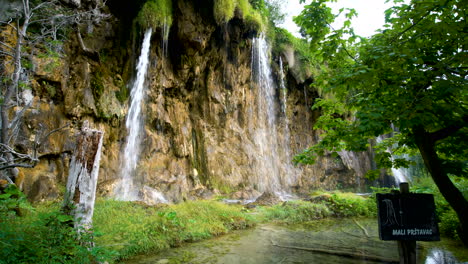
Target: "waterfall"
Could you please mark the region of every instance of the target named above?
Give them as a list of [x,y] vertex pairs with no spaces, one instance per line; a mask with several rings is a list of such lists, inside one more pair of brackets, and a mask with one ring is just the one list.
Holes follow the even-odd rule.
[[[396,187],[397,185],[398,187],[401,182],[408,182],[411,180],[409,172],[409,169],[401,167],[399,168],[393,168],[392,166],[391,171],[393,176],[394,176]],[[392,150],[393,149],[389,148],[385,151],[391,154],[391,160],[393,161],[394,157],[395,159],[397,157],[392,154]],[[378,144],[379,143],[382,142],[385,138],[382,136],[378,136],[376,140]],[[404,155],[405,160],[406,159],[410,158],[409,157],[408,155]]]
[[167,58],[168,52],[168,43],[170,26],[167,20],[167,17],[164,17],[164,22],[162,28],[162,56],[163,58]]
[[[292,184],[291,175],[296,174],[291,171],[289,148],[289,132],[287,123],[284,128],[285,136],[284,140],[280,139],[277,128],[276,112],[275,91],[276,87],[272,77],[270,63],[270,49],[268,44],[264,37],[253,38],[252,57],[252,76],[257,88],[257,103],[256,108],[257,127],[254,128],[253,135],[257,151],[255,155],[256,169],[256,175],[253,183],[259,191],[266,192],[273,192],[283,198],[288,186]],[[287,101],[283,101],[283,112],[286,111],[285,105]],[[279,84],[285,91],[284,82]]]
[[287,89],[285,83],[285,79],[284,72],[283,63],[281,55],[279,59],[280,73],[280,89],[282,97],[282,112],[284,116],[283,139],[282,146],[285,167],[286,183],[289,185],[293,185],[297,180],[297,176],[300,173],[292,166],[291,161],[292,161],[290,145],[290,132],[289,128],[290,122],[287,113]]
[[274,84],[272,79],[269,61],[269,48],[265,39],[262,35],[261,38],[253,38],[252,57],[252,71],[254,80],[257,85],[257,109],[258,127],[255,128],[254,135],[254,141],[258,150],[257,156],[256,177],[256,185],[259,191],[275,192],[281,190],[281,183],[279,167],[280,162],[278,152],[276,121],[274,103]]
[[152,33],[152,29],[148,29],[145,33],[141,51],[136,68],[137,74],[131,90],[131,95],[130,104],[126,121],[127,136],[124,149],[122,154],[121,167],[121,180],[116,189],[115,194],[116,198],[123,200],[138,200],[141,187],[137,185],[134,179],[136,167],[138,163],[141,150],[143,127],[142,103],[144,102],[145,82],[149,61],[150,42]]

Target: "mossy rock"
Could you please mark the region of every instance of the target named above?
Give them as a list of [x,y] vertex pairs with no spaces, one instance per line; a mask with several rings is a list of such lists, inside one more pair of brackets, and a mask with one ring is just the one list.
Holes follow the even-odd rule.
[[150,0],[145,3],[142,8],[139,12],[136,20],[139,25],[146,29],[153,28],[153,29],[161,27],[165,25],[170,27],[172,24],[172,0]]

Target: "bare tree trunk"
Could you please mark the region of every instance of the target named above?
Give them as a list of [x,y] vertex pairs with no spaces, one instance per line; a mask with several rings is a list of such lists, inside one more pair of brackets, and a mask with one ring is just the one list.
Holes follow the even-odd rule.
[[78,135],[77,142],[70,166],[67,184],[67,192],[65,196],[64,209],[73,215],[75,220],[75,226],[80,231],[84,231],[90,228],[92,224],[92,220],[99,169],[102,143],[104,132],[90,129],[84,126]]
[[[14,51],[13,64],[14,64],[11,84],[7,86],[7,88],[3,95],[3,101],[0,107],[1,126],[1,130],[0,143],[6,145],[10,145],[9,138],[10,125],[9,114],[9,110],[13,102],[12,98],[14,94],[18,89],[20,76],[22,67],[21,64],[21,51],[23,42],[30,20],[29,5],[28,1],[24,2],[24,7],[24,21],[21,27],[19,19],[17,20],[16,31],[17,38],[15,47]],[[9,182],[13,182],[18,174],[18,170],[15,168],[10,168],[6,170],[7,174],[3,175]],[[13,157],[11,153],[5,153],[3,158],[8,162],[13,162]]]

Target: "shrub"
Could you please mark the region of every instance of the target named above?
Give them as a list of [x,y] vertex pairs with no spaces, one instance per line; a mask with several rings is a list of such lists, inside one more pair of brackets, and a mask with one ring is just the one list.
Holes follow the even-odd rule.
[[[94,235],[92,231],[82,232],[79,238],[78,233],[72,226],[73,220],[71,216],[63,214],[56,208],[48,208],[44,210],[30,211],[24,218],[11,213],[10,206],[14,203],[10,200],[18,199],[16,203],[19,207],[24,201],[24,195],[21,195],[17,198],[10,196],[6,198],[2,193],[0,200],[0,207],[2,211],[0,215],[0,263],[94,263],[98,261],[104,261],[111,256],[112,252],[103,249],[99,247],[88,249],[87,245],[91,244]],[[7,214],[3,213],[7,207]],[[7,190],[6,194],[11,193]]]
[[[457,229],[460,224],[455,212],[448,203],[442,195],[433,181],[430,177],[420,177],[415,179],[412,187],[411,188],[411,192],[422,193],[430,193],[434,195],[435,204],[436,208],[436,214],[440,221],[439,225],[441,234],[459,239]],[[468,179],[460,177],[451,177],[452,181],[455,185],[462,193],[467,200],[468,198]]]

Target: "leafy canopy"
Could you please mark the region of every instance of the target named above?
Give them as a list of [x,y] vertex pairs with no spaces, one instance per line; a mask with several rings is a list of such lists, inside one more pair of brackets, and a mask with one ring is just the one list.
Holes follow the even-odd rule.
[[[321,142],[296,157],[297,162],[312,163],[317,155],[323,154],[325,150],[337,151],[342,149],[358,151],[367,149],[369,140],[392,131],[392,126],[399,130],[391,141],[399,150],[408,151],[415,148],[415,131],[423,130],[433,136],[437,153],[450,174],[467,175],[468,140],[467,78],[468,68],[468,47],[466,14],[468,2],[461,0],[433,1],[413,1],[409,4],[401,3],[386,11],[386,24],[379,33],[368,39],[355,37],[346,21],[343,29],[333,30],[330,26],[335,16],[331,14],[331,9],[326,6],[326,0],[313,0],[295,21],[302,27],[302,32],[310,41],[311,47],[315,49],[328,67],[324,67],[315,84],[328,93],[334,95],[332,99],[317,100],[313,107],[322,110],[323,114],[315,125],[315,129],[324,129],[324,133]],[[384,153],[385,148],[380,146],[377,160],[385,167],[398,167],[408,165],[401,160],[391,160],[390,155]],[[351,113],[353,117],[347,117]]]

